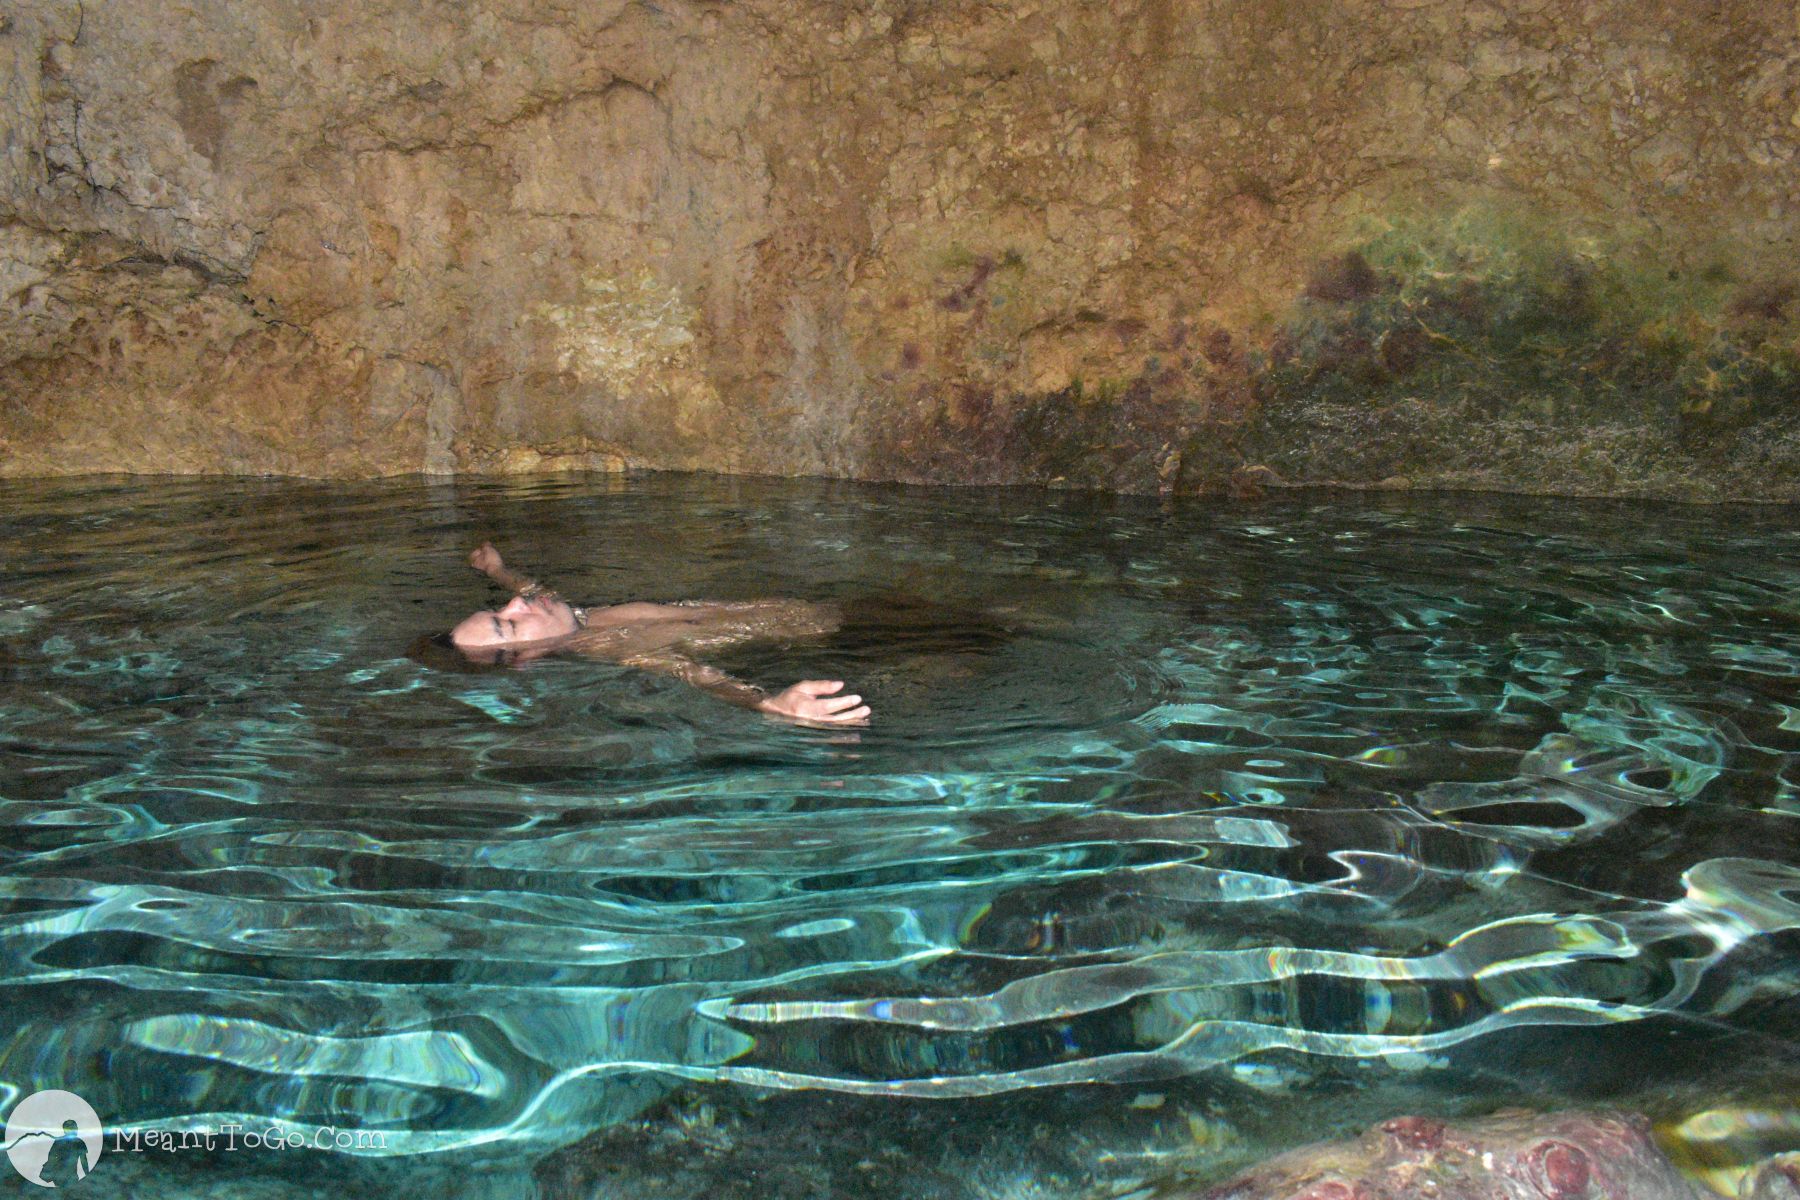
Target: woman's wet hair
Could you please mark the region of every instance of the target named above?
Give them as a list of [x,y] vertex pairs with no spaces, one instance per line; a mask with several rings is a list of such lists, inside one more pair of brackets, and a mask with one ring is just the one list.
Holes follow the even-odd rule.
[[418,636],[407,648],[406,657],[430,669],[469,674],[482,673],[509,667],[517,660],[516,652],[503,646],[485,646],[465,650],[457,646],[448,631]]

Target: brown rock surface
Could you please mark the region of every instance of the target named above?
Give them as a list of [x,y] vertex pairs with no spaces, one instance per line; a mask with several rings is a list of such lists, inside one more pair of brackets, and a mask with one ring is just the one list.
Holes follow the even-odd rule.
[[1238,466],[1255,362],[1276,321],[1358,217],[1474,198],[1535,206],[1678,262],[1791,260],[1800,210],[1792,182],[1800,135],[1800,28],[1788,8],[1738,0],[1700,9],[1673,0],[1440,4],[1379,0],[1321,5],[1224,0],[752,1],[741,4],[494,0],[490,3],[14,0],[0,26],[0,474],[224,470],[332,475],[649,466],[971,482],[1060,482],[1147,491],[1222,488]]

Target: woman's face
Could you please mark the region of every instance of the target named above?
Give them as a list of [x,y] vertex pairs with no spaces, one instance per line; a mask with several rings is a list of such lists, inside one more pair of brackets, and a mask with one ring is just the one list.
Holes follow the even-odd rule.
[[471,649],[550,640],[572,633],[579,627],[569,605],[553,595],[542,594],[528,599],[517,595],[502,609],[479,611],[466,618],[451,630],[451,639],[457,647]]

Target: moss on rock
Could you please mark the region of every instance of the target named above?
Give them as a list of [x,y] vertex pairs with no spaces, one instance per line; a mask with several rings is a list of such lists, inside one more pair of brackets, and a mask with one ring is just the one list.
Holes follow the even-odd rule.
[[1294,479],[1368,483],[1398,475],[1424,484],[1592,494],[1642,493],[1712,499],[1769,494],[1772,480],[1779,495],[1800,496],[1800,447],[1791,428],[1800,403],[1800,291],[1783,275],[1749,276],[1717,263],[1699,269],[1650,259],[1632,247],[1570,232],[1543,218],[1473,206],[1435,218],[1394,221],[1317,264],[1292,312],[1252,369],[1259,407],[1245,438],[1245,453]]

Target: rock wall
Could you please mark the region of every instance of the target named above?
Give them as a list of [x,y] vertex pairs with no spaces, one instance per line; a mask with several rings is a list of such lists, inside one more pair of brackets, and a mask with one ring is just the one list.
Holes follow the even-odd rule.
[[[1265,459],[1282,478],[1710,496],[1800,496],[1800,450],[1791,439],[1800,312],[1788,274],[1800,228],[1800,20],[1789,5],[1665,0],[1350,0],[1330,5],[1269,0],[749,0],[733,4],[664,0],[189,0],[14,0],[0,24],[0,474],[232,471],[339,475],[646,466],[956,482],[1042,482],[1136,490],[1210,491]],[[1574,289],[1583,350],[1533,345],[1508,310]],[[1753,367],[1707,380],[1721,344]],[[1496,368],[1472,383],[1449,366],[1486,357]],[[1559,249],[1519,268],[1521,246]]]

